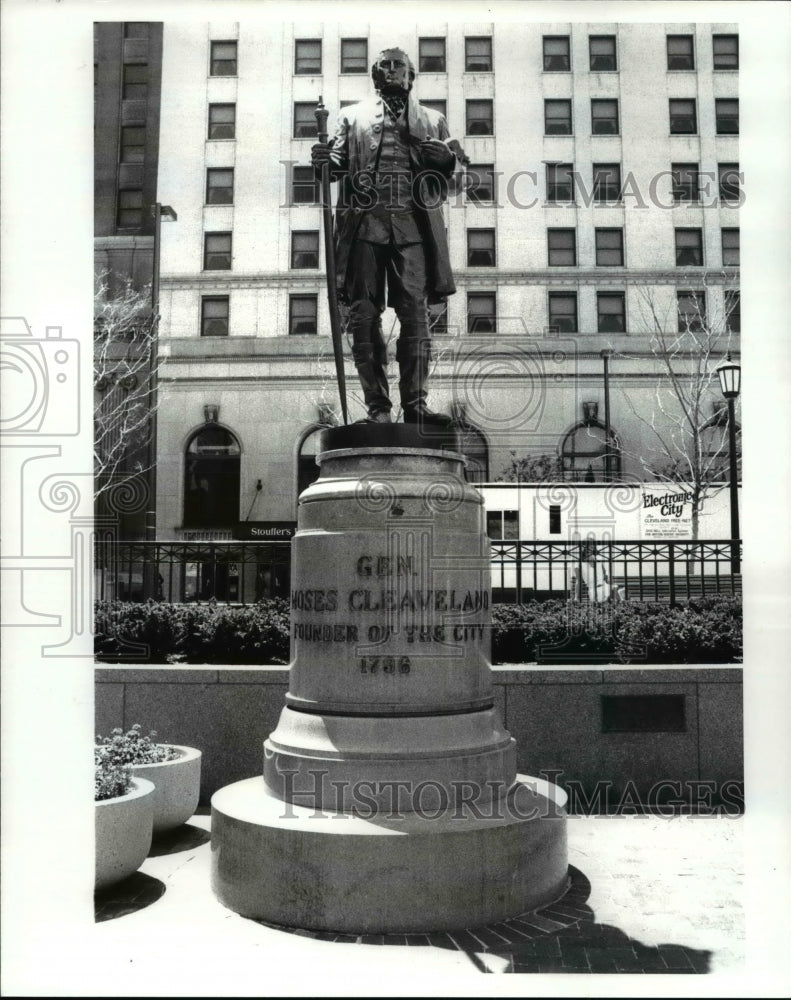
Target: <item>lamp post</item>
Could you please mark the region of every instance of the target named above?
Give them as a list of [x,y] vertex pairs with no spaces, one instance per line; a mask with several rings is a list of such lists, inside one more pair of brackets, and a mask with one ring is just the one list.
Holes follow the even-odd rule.
[[604,349],[599,353],[603,361],[604,385],[604,403],[605,437],[604,474],[605,481],[609,483],[611,480],[611,473],[610,450],[611,444],[610,437],[611,433],[610,414],[609,369],[609,360],[613,354],[612,349]]
[[740,365],[732,360],[729,352],[726,360],[716,367],[722,393],[728,404],[728,429],[730,473],[731,557],[731,572],[734,576],[740,572],[740,534],[738,504],[738,480],[735,417],[735,401],[740,391],[741,370]]

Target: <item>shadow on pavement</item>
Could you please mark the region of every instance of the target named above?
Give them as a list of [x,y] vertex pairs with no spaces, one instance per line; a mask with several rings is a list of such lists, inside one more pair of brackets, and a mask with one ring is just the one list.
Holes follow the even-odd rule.
[[157,901],[166,892],[166,886],[162,881],[138,871],[121,881],[94,894],[94,908],[96,923],[118,918],[142,910]]
[[210,833],[202,828],[187,823],[175,829],[165,832],[154,837],[148,857],[158,857],[173,854],[199,847],[210,841],[211,837]]

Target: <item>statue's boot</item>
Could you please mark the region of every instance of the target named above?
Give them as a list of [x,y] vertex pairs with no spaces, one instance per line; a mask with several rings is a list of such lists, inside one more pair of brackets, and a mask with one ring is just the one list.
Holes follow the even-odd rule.
[[397,344],[396,353],[400,372],[399,389],[404,418],[404,422],[437,428],[449,428],[453,421],[449,415],[432,411],[427,404],[427,386],[430,361],[430,344],[428,339],[414,340],[400,338]]
[[391,404],[385,366],[380,354],[371,343],[362,343],[352,346],[352,353],[361,386],[368,415],[363,422],[384,423],[391,423]]

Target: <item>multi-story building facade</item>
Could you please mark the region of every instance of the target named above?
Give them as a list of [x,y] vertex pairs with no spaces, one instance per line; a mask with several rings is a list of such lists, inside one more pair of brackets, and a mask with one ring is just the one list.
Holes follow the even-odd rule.
[[[499,23],[405,25],[396,37],[367,25],[249,23],[164,25],[158,197],[178,210],[178,222],[162,230],[159,410],[157,450],[157,537],[166,539],[238,537],[239,523],[294,521],[299,490],[314,473],[316,430],[339,412],[333,368],[318,193],[309,163],[319,94],[331,112],[372,94],[370,64],[384,45],[401,45],[416,63],[416,98],[442,111],[470,161],[465,178],[449,195],[445,215],[457,292],[437,319],[431,404],[454,409],[465,434],[473,478],[494,481],[516,455],[556,456],[560,477],[592,481],[646,478],[646,458],[654,447],[657,383],[668,375],[656,344],[697,326],[716,340],[708,365],[739,349],[738,35],[733,24]],[[364,415],[350,359],[347,374],[353,419]],[[686,377],[699,359],[685,347],[673,361]],[[397,337],[397,320],[388,309],[383,327]],[[720,394],[715,387],[704,405],[713,414]]]

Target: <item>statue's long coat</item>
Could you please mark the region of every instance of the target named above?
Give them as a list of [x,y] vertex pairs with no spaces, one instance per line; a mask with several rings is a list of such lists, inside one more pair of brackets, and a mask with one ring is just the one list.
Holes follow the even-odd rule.
[[[331,141],[333,173],[339,175],[339,188],[335,219],[337,286],[340,299],[346,301],[346,282],[349,253],[364,211],[359,202],[364,204],[365,174],[374,172],[383,135],[384,108],[381,98],[374,98],[341,109],[335,134]],[[410,93],[408,101],[408,119],[410,150],[414,175],[420,178],[415,192],[421,207],[418,211],[429,275],[428,301],[436,302],[455,292],[441,205],[445,200],[449,180],[458,166],[456,152],[447,170],[428,169],[420,162],[419,143],[428,137],[448,141],[449,131],[443,115],[418,103]],[[449,148],[458,147],[458,143],[452,141]]]

